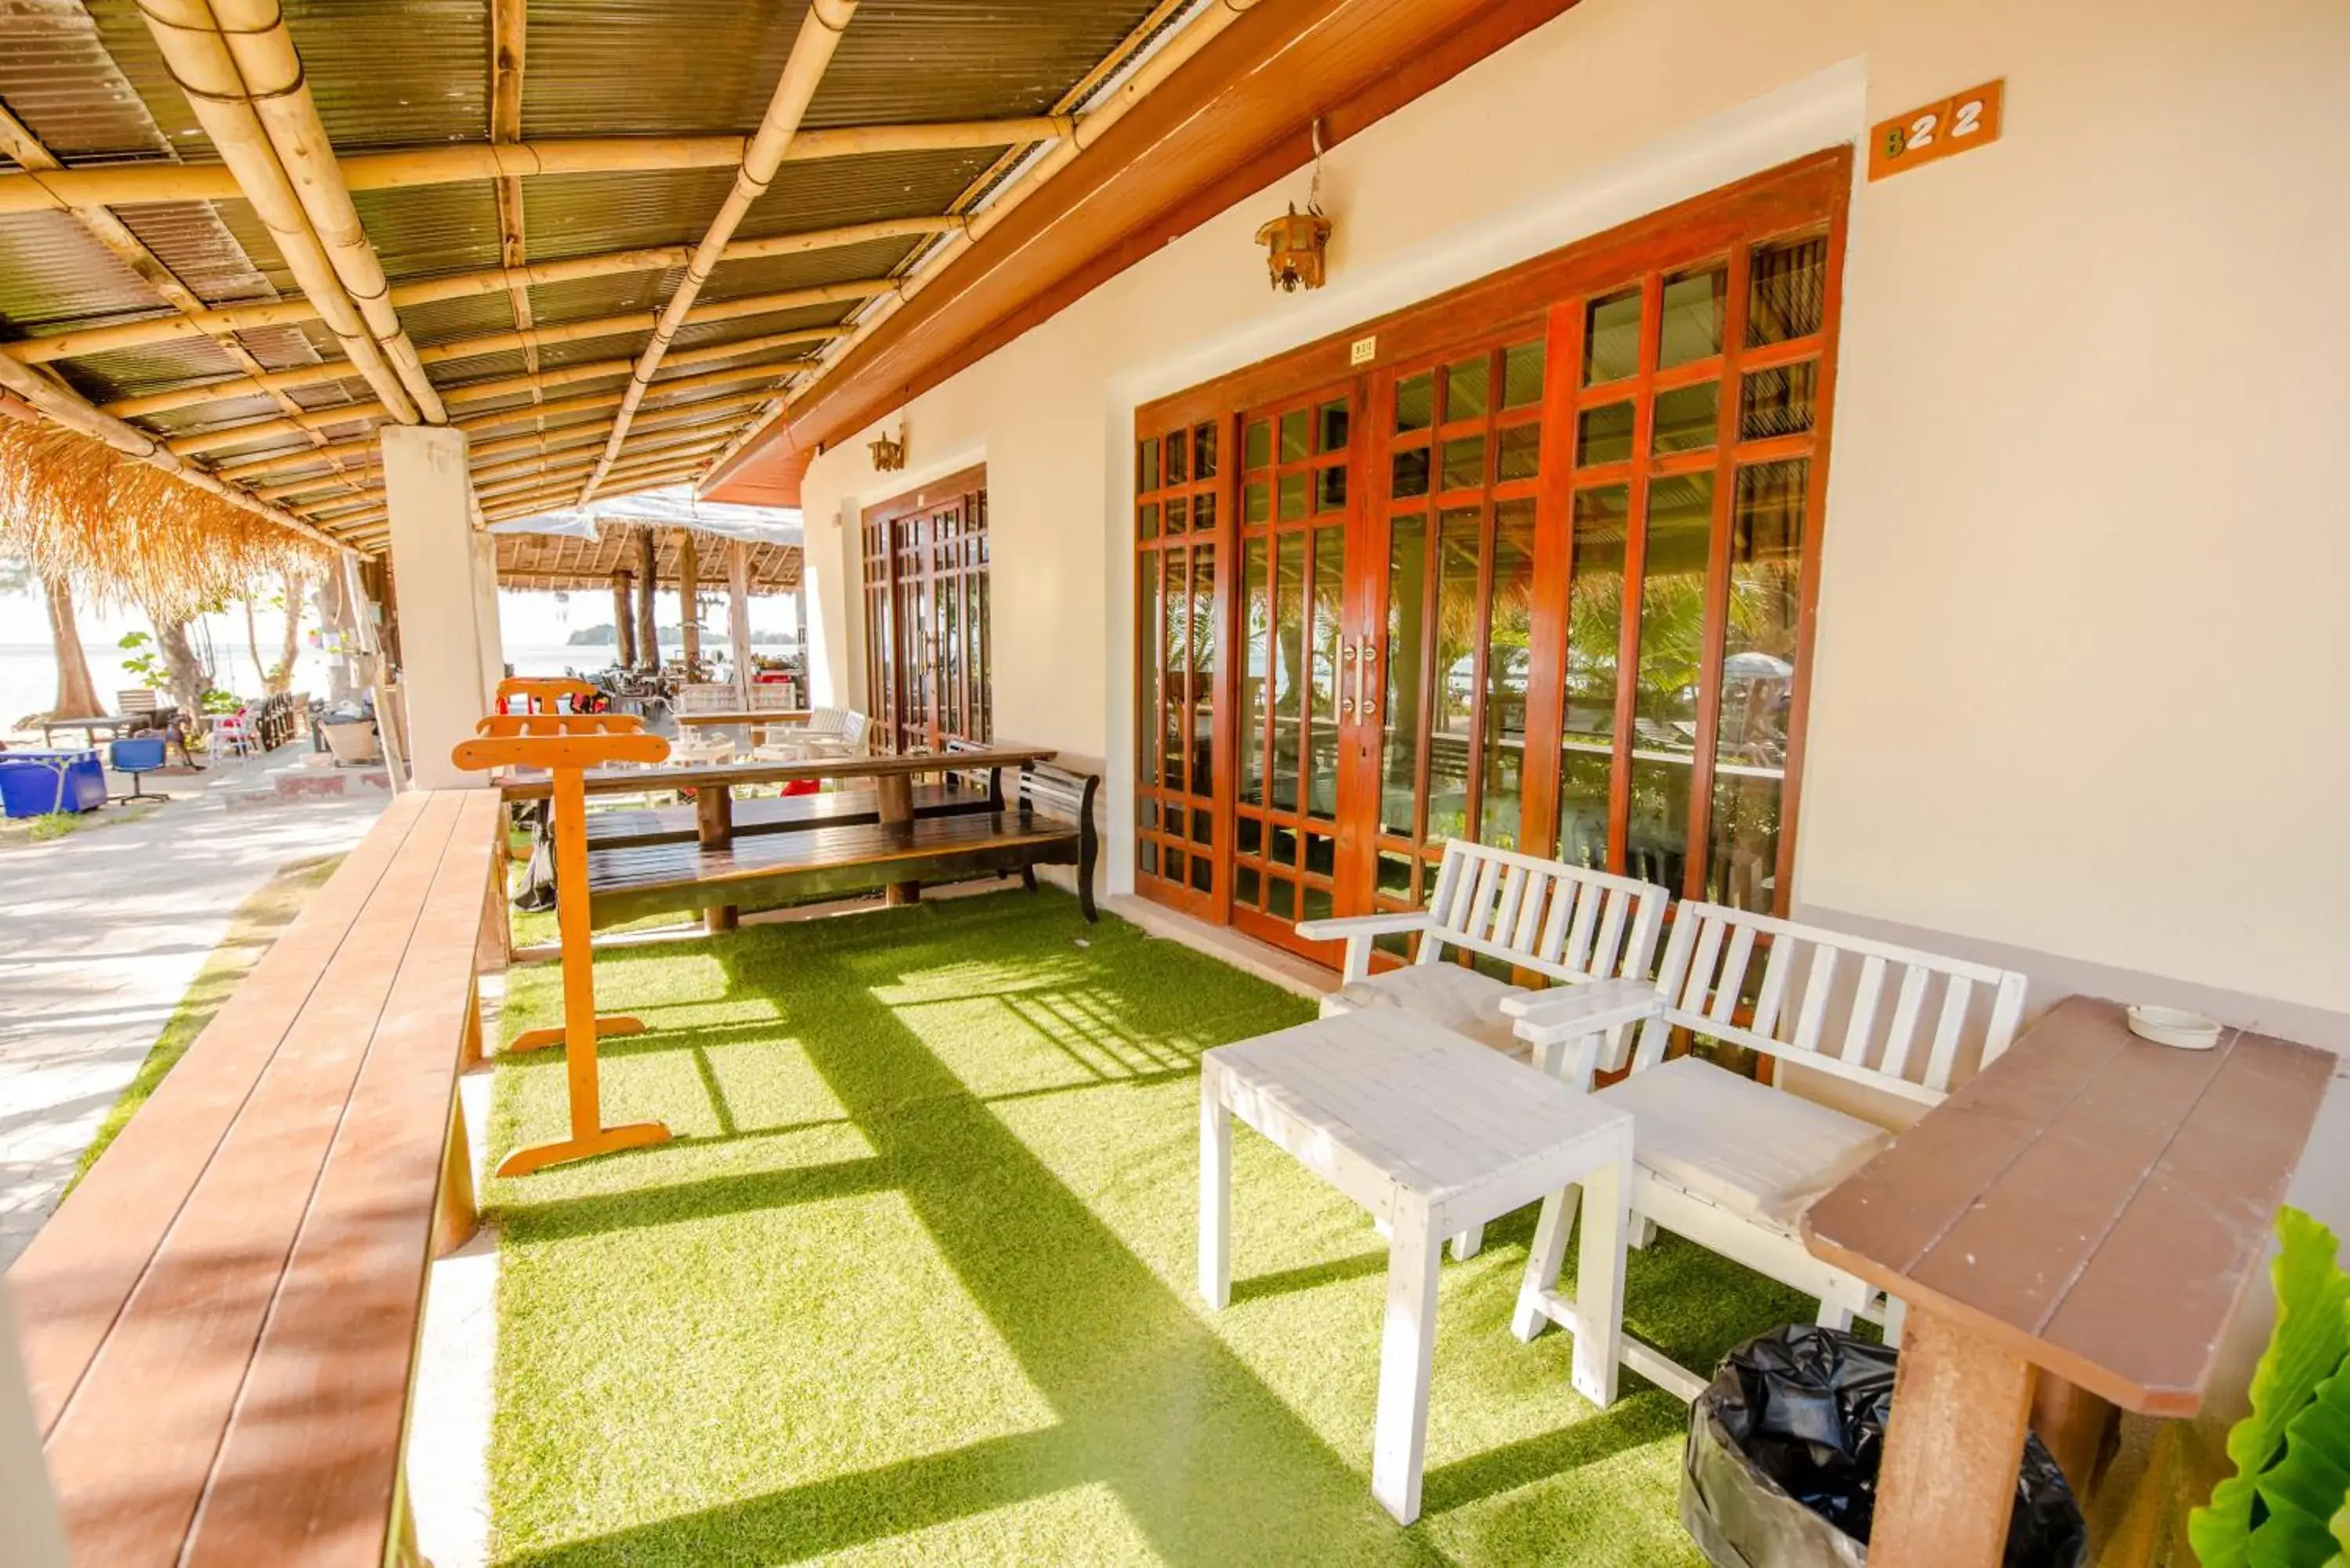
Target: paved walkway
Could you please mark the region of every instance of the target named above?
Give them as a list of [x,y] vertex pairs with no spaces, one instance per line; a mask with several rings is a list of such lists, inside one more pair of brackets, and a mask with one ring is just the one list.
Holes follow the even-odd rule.
[[12,1262],[56,1207],[77,1162],[244,900],[288,861],[348,849],[362,836],[390,798],[374,792],[343,800],[227,811],[218,794],[248,769],[228,767],[207,777],[205,793],[156,809],[143,820],[86,830],[52,842],[0,850],[0,1270]]

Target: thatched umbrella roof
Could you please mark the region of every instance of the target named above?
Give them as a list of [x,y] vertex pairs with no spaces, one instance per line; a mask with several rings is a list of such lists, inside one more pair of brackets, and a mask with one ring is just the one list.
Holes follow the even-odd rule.
[[332,552],[256,515],[122,455],[93,439],[54,427],[0,418],[0,551],[24,557],[43,576],[61,577],[95,606],[137,606],[151,614],[176,618],[245,591],[249,584],[295,569],[318,570]]
[[[638,526],[604,521],[595,540],[557,534],[499,534],[497,539],[499,584],[505,588],[580,591],[608,587],[616,572],[636,573],[639,561]],[[749,545],[750,591],[756,596],[789,593],[798,587],[801,573],[800,547],[757,541]],[[705,535],[697,540],[699,585],[706,591],[725,587],[725,539]],[[680,583],[680,541],[675,528],[655,527],[659,587],[674,589]]]

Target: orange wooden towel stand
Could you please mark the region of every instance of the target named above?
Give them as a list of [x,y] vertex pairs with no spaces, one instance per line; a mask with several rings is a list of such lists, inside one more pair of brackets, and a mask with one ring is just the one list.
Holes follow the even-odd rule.
[[565,1013],[562,1029],[528,1031],[515,1041],[515,1050],[561,1043],[566,1050],[571,1135],[566,1139],[515,1150],[499,1165],[500,1176],[521,1176],[553,1164],[668,1141],[671,1131],[659,1121],[605,1127],[601,1121],[598,1038],[640,1033],[644,1025],[633,1017],[600,1018],[596,1014],[590,944],[583,770],[613,763],[655,763],[667,759],[668,742],[644,732],[636,715],[550,714],[493,715],[479,722],[477,736],[452,750],[453,763],[467,771],[515,765],[544,768],[550,774]]

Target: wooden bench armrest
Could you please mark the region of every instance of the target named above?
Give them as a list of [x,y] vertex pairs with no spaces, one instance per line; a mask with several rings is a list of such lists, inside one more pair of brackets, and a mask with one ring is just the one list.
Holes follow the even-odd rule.
[[1295,923],[1295,930],[1308,940],[1342,940],[1347,944],[1342,970],[1342,985],[1367,977],[1373,940],[1378,935],[1427,930],[1431,924],[1431,915],[1425,909],[1305,920]]
[[[1514,1020],[1514,1034],[1535,1048],[1537,1064],[1577,1088],[1589,1090],[1596,1070],[1617,1071],[1623,1066],[1632,1026],[1665,1014],[1665,998],[1648,981],[1620,976],[1504,997],[1499,1004],[1502,1012]],[[1603,1058],[1600,1048],[1604,1040],[1607,1047]]]

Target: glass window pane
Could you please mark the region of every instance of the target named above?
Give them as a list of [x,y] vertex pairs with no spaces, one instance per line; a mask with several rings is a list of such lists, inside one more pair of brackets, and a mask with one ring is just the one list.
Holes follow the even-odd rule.
[[1261,856],[1263,849],[1263,830],[1262,822],[1254,817],[1243,815],[1236,816],[1235,842],[1237,853],[1253,857]]
[[1303,410],[1296,410],[1282,416],[1280,422],[1280,461],[1284,463],[1299,461],[1309,455],[1308,438],[1308,413]]
[[1274,824],[1268,826],[1265,857],[1274,864],[1293,867],[1296,865],[1299,843],[1297,832],[1294,827]]
[[1194,843],[1212,846],[1213,839],[1213,812],[1194,809],[1190,815],[1190,836]]
[[1197,495],[1192,500],[1192,526],[1194,531],[1210,530],[1215,526],[1216,515],[1216,495],[1211,492]]
[[1214,422],[1203,422],[1195,427],[1192,438],[1194,475],[1196,479],[1205,480],[1216,476],[1218,428]]
[[1577,465],[1584,466],[1628,460],[1632,452],[1634,431],[1634,406],[1628,400],[1586,409],[1578,415],[1575,456]]
[[1165,530],[1170,535],[1187,531],[1188,522],[1188,500],[1181,496],[1172,496],[1166,501],[1164,510]]
[[1558,787],[1558,859],[1592,867],[1607,866],[1607,787],[1614,764],[1617,656],[1624,632],[1624,542],[1631,517],[1631,489],[1619,483],[1575,493],[1575,556],[1567,588],[1567,712],[1561,734]]
[[1213,736],[1213,693],[1216,688],[1218,644],[1214,602],[1215,551],[1212,544],[1194,546],[1191,582],[1192,663],[1190,779],[1193,794],[1212,794],[1214,777]]
[[1490,360],[1488,356],[1482,355],[1452,364],[1446,369],[1445,420],[1449,422],[1484,417],[1489,410]]
[[1804,361],[1785,367],[1749,372],[1742,378],[1740,439],[1751,441],[1806,432],[1813,429],[1818,362]]
[[1190,884],[1194,891],[1206,893],[1212,891],[1212,860],[1207,856],[1194,854],[1191,858]]
[[1479,620],[1478,588],[1482,552],[1481,513],[1473,508],[1447,511],[1440,516],[1436,671],[1440,683],[1429,742],[1430,758],[1426,834],[1430,843],[1463,836],[1467,826],[1467,789],[1473,742],[1472,722],[1478,677]]
[[1826,240],[1821,237],[1755,248],[1752,254],[1745,346],[1755,347],[1813,335],[1822,329],[1825,308]]
[[1655,400],[1651,451],[1659,454],[1712,447],[1715,443],[1719,408],[1719,383],[1710,381],[1700,385],[1660,393]]
[[1253,470],[1267,466],[1271,460],[1271,429],[1267,421],[1258,420],[1250,422],[1245,428],[1243,441],[1243,468]]
[[1168,484],[1180,484],[1188,482],[1188,436],[1186,431],[1179,430],[1169,434],[1165,439],[1165,478]]
[[1708,898],[1764,912],[1773,909],[1789,713],[1796,671],[1808,463],[1801,460],[1744,467],[1738,473],[1731,525],[1729,617],[1717,713],[1716,763],[1706,883]]
[[1259,908],[1262,901],[1262,883],[1260,873],[1252,867],[1237,866],[1234,872],[1233,884],[1233,899],[1236,906],[1252,909]]
[[1268,521],[1270,502],[1269,488],[1263,480],[1250,482],[1243,486],[1243,522],[1250,524],[1263,524]]
[[1585,385],[1595,385],[1631,376],[1638,370],[1642,293],[1637,286],[1590,302],[1586,308],[1583,379]]
[[1334,911],[1333,895],[1330,890],[1307,885],[1301,889],[1301,919],[1323,919],[1330,918]]
[[1419,446],[1395,452],[1391,458],[1391,497],[1399,499],[1417,497],[1427,494],[1430,480],[1430,453],[1427,446]]
[[1727,283],[1725,269],[1719,268],[1668,278],[1663,286],[1659,367],[1667,369],[1721,352]]
[[1296,811],[1300,742],[1305,696],[1305,536],[1302,531],[1279,535],[1275,589],[1276,664],[1274,671],[1272,805],[1283,811]]
[[1138,529],[1140,539],[1149,540],[1157,537],[1159,533],[1159,508],[1157,503],[1146,503],[1139,509],[1138,521]]
[[1282,475],[1279,481],[1279,498],[1278,515],[1281,520],[1287,521],[1301,518],[1307,514],[1309,493],[1309,474],[1302,472]]
[[1336,400],[1322,405],[1316,411],[1316,453],[1327,453],[1345,450],[1347,443],[1350,425],[1350,410],[1345,400]]
[[1433,421],[1434,380],[1433,372],[1425,371],[1399,381],[1396,388],[1395,430],[1400,433],[1427,429]]
[[1336,464],[1316,471],[1315,509],[1320,512],[1342,511],[1346,505],[1347,469],[1345,464]]
[[1340,680],[1346,559],[1344,526],[1321,526],[1314,530],[1311,649],[1311,719],[1305,809],[1309,815],[1327,820],[1336,816]]
[[1705,472],[1653,481],[1649,488],[1641,595],[1626,871],[1677,890],[1682,887],[1703,636],[1705,578],[1714,475]]
[[1539,403],[1544,388],[1545,344],[1540,339],[1511,347],[1504,351],[1503,409],[1510,410]]
[[1382,717],[1382,758],[1381,832],[1409,839],[1416,834],[1415,807],[1421,752],[1419,701],[1426,653],[1427,543],[1425,516],[1415,513],[1391,520],[1385,649],[1386,683]]
[[1237,798],[1245,805],[1263,804],[1263,733],[1266,713],[1272,621],[1266,541],[1261,537],[1245,543],[1242,582],[1243,656],[1239,708]]
[[1159,488],[1159,442],[1156,437],[1140,441],[1138,450],[1137,480],[1138,491],[1147,493]]
[[1165,633],[1165,691],[1163,713],[1164,786],[1177,792],[1186,788],[1185,763],[1188,753],[1184,732],[1188,708],[1185,674],[1190,664],[1191,597],[1188,582],[1188,555],[1183,550],[1162,551],[1165,575],[1164,597]]
[[1155,841],[1146,838],[1139,844],[1139,868],[1142,873],[1152,876],[1158,876],[1159,869],[1159,846]]
[[1446,490],[1482,487],[1485,483],[1485,437],[1481,435],[1443,442],[1440,488]]
[[1495,513],[1492,585],[1486,639],[1486,684],[1482,734],[1482,772],[1478,842],[1513,850],[1521,846],[1520,805],[1523,781],[1526,712],[1531,638],[1535,506],[1531,499],[1503,504]]
[[1267,895],[1266,912],[1274,919],[1290,920],[1295,918],[1295,884],[1286,878],[1268,876],[1265,879]]
[[1497,480],[1503,482],[1534,477],[1538,473],[1541,445],[1541,425],[1536,421],[1503,429],[1498,435]]
[[1140,737],[1139,783],[1147,788],[1159,783],[1159,742],[1161,732],[1159,709],[1162,684],[1163,651],[1159,635],[1164,626],[1161,593],[1160,562],[1156,552],[1140,557],[1139,585],[1141,600],[1139,621],[1141,646],[1139,655],[1140,669],[1137,728]]

